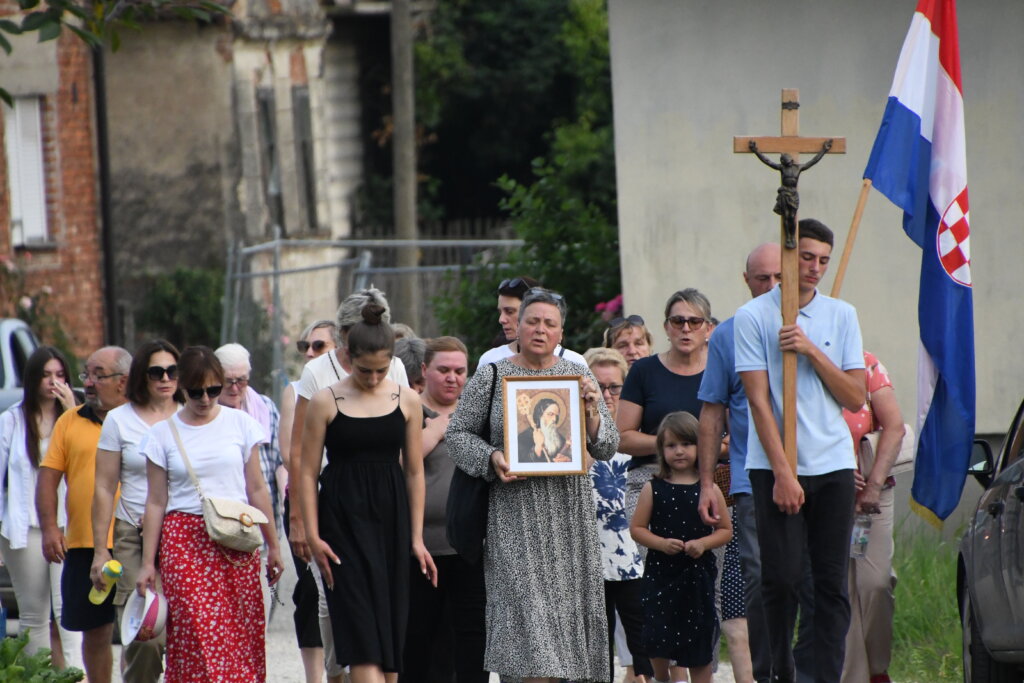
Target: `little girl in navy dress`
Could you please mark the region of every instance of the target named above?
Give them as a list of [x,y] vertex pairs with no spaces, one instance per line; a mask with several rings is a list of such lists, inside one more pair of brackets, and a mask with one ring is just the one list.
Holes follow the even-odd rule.
[[[697,509],[700,491],[696,446],[698,421],[691,413],[678,411],[666,415],[658,429],[656,440],[660,471],[642,490],[630,527],[632,538],[649,549],[643,580],[644,623],[643,642],[659,683],[669,681],[671,659],[676,666],[688,668],[693,683],[710,683],[712,679],[712,656],[719,639],[719,630],[714,601],[716,566],[711,550],[726,544],[733,535],[729,515],[723,515],[714,528],[703,524]],[[716,488],[719,509],[725,509],[725,500]]]

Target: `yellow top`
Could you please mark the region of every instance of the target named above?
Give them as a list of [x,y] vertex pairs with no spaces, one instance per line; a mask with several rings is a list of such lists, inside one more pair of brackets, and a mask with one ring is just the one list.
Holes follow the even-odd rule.
[[[89,405],[83,405],[76,409],[64,412],[55,423],[47,451],[40,465],[63,473],[67,484],[67,495],[66,504],[68,521],[65,533],[68,548],[93,548],[93,538],[91,520],[94,489],[97,446],[100,437],[102,422]],[[113,518],[107,540],[108,549],[113,543]],[[115,496],[115,506],[118,497],[119,491]]]

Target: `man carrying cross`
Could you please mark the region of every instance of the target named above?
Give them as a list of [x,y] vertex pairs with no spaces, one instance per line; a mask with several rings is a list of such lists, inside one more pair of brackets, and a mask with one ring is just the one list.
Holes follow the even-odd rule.
[[[859,325],[854,307],[818,292],[817,285],[827,270],[833,244],[832,231],[815,219],[799,220],[798,279],[783,279],[782,285],[742,306],[735,315],[735,363],[748,399],[750,417],[755,428],[748,434],[747,468],[752,486],[762,566],[762,597],[772,658],[772,681],[791,683],[796,680],[791,646],[805,552],[811,559],[815,604],[814,681],[839,683],[842,671],[845,635],[851,618],[847,590],[847,566],[854,505],[854,449],[841,409],[859,410],[865,402],[863,352]],[[783,409],[783,351],[797,354],[796,409],[796,473],[788,460],[780,431]],[[799,311],[796,324],[782,324],[782,289],[798,290]]]

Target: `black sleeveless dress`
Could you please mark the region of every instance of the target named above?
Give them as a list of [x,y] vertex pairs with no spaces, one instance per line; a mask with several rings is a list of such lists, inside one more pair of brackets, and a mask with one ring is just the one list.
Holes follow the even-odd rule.
[[351,417],[339,411],[327,428],[325,438],[328,463],[321,475],[318,507],[320,535],[340,558],[342,564],[331,567],[334,579],[333,591],[325,588],[339,666],[378,663],[384,672],[400,672],[408,617],[411,538],[406,481],[398,459],[405,440],[405,418],[398,405],[389,415],[364,418]]
[[[719,631],[714,602],[716,567],[713,553],[707,550],[697,560],[682,552],[672,556],[652,549],[647,553],[643,584],[644,623],[642,639],[647,657],[673,659],[681,666],[703,666],[711,663],[713,651],[719,640]],[[653,504],[649,529],[658,536],[686,541],[708,535],[713,529],[703,523],[698,512],[700,484],[673,484],[655,477],[651,480]]]

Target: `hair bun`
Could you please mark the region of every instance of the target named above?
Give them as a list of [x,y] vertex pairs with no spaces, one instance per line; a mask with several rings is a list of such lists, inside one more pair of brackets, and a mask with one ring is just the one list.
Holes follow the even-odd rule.
[[377,325],[381,324],[384,315],[387,309],[383,306],[376,303],[370,302],[363,306],[361,310],[361,314],[363,322],[369,325]]

